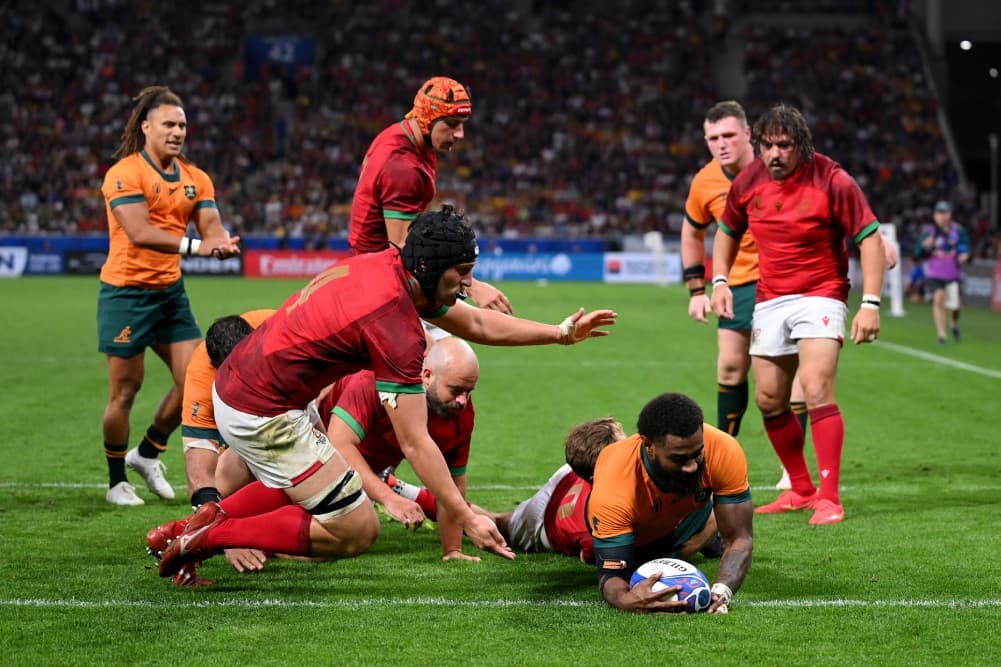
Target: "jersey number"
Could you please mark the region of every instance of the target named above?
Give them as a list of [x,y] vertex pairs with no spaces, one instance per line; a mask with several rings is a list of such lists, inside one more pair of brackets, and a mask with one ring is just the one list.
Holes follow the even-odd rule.
[[341,265],[336,265],[321,272],[308,284],[300,291],[298,299],[288,307],[287,312],[290,312],[307,301],[310,296],[317,290],[331,281],[348,275],[349,267]]

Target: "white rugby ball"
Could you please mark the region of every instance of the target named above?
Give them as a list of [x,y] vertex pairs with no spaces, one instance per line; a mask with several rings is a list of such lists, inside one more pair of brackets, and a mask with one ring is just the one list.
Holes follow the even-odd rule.
[[640,565],[633,574],[630,581],[630,587],[634,587],[639,582],[658,573],[662,574],[652,588],[655,592],[671,586],[681,586],[681,591],[672,600],[676,599],[685,602],[689,613],[696,613],[705,611],[709,606],[711,602],[710,584],[706,576],[696,567],[686,561],[674,558],[658,558]]

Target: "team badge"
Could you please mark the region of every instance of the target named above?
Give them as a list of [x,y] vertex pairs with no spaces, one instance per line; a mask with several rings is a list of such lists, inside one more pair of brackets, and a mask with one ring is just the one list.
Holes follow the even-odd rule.
[[194,200],[196,196],[196,189],[194,185],[184,185],[184,193],[186,197],[190,200]]

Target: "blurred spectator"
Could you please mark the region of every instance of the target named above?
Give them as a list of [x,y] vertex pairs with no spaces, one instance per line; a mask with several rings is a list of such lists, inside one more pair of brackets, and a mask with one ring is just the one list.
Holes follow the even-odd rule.
[[[375,1],[366,3],[259,0],[210,2],[199,7],[198,22],[153,22],[126,0],[57,0],[4,16],[0,54],[0,100],[9,111],[0,121],[0,138],[7,158],[0,167],[0,230],[5,232],[106,233],[99,189],[133,94],[148,84],[171,84],[184,97],[192,127],[187,154],[215,178],[224,224],[245,233],[304,235],[315,244],[346,233],[347,212],[365,150],[373,135],[405,113],[415,88],[428,77],[446,73],[469,84],[476,104],[469,137],[439,176],[437,200],[464,208],[481,233],[498,236],[602,237],[618,247],[623,234],[679,232],[688,181],[701,160],[701,112],[720,96],[713,84],[713,57],[730,24],[701,0],[553,3]],[[818,146],[857,176],[881,220],[911,227],[937,198],[950,198],[965,215],[975,197],[958,192],[919,55],[896,14],[897,3],[875,0],[820,0],[815,11],[867,11],[873,19],[852,30],[771,28],[756,24],[743,32],[750,90],[778,91],[800,107],[825,144]],[[247,36],[298,35],[315,37],[318,47],[314,64],[294,67],[266,65],[248,73],[242,50]],[[793,3],[781,0],[746,0],[737,10],[788,12]],[[752,116],[777,100],[757,98],[742,101]],[[131,38],[142,27],[144,40]]]

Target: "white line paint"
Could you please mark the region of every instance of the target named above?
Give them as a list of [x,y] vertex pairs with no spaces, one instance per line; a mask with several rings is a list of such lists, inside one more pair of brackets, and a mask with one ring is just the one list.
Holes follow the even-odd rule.
[[[0,482],[0,489],[103,489],[107,488],[105,484],[94,483],[46,482]],[[468,487],[468,491],[475,492],[502,491],[534,492],[538,490],[544,482],[534,485],[518,485],[496,484],[472,485]],[[971,492],[996,490],[997,486],[988,484],[964,484],[949,486],[954,491]],[[915,484],[883,483],[869,487],[878,489],[883,492],[904,491],[911,491],[915,488]],[[766,492],[778,492],[773,485],[768,484],[750,486],[751,493]],[[843,493],[852,494],[857,488],[851,485],[841,485],[839,490]],[[179,490],[186,490],[185,486],[176,485],[172,488]]]
[[[19,489],[28,489],[32,488],[45,489],[106,489],[107,485],[98,483],[41,482],[34,483],[24,482],[0,482],[0,488]],[[538,490],[544,482],[537,485],[518,485],[496,484],[471,485],[466,489],[473,492],[494,491],[513,491],[534,492]],[[752,492],[777,491],[773,485],[752,485],[750,489]],[[882,490],[893,489],[893,485],[880,484],[878,488]],[[840,488],[841,492],[852,491],[852,487],[843,485]],[[901,488],[912,489],[914,485],[896,485]],[[176,486],[172,487],[179,490],[186,490],[185,486]],[[963,486],[962,488],[967,490],[980,487]],[[985,489],[996,488],[987,485]]]
[[[481,600],[460,600],[438,597],[405,597],[401,598],[374,598],[307,600],[292,600],[274,599],[250,600],[241,598],[202,600],[171,600],[162,602],[147,600],[99,600],[26,598],[0,599],[0,607],[31,608],[139,608],[162,609],[202,608],[285,608],[352,609],[375,606],[464,607],[468,608],[547,607],[601,607],[605,604],[597,600],[582,601],[561,599],[543,600],[515,599]],[[1001,599],[970,600],[966,599],[935,599],[872,600],[838,599],[738,600],[739,607],[776,608],[836,608],[859,607],[890,608],[951,608],[980,609],[1001,607]]]
[[959,369],[979,374],[996,379],[1001,379],[1001,372],[948,358],[943,356],[934,354],[886,341],[880,340],[876,346],[880,349],[886,349],[934,363]]

